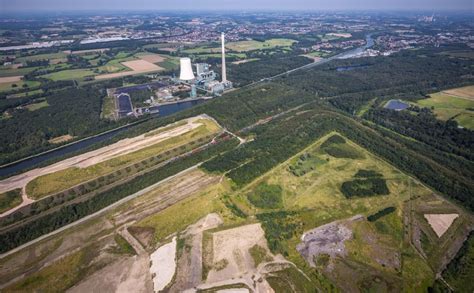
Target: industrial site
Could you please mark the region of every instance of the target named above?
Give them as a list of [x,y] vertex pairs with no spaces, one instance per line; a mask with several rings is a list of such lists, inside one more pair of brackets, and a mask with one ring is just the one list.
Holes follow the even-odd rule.
[[[467,8],[458,12],[448,9],[462,3],[433,3],[421,11],[412,6],[421,0],[414,0],[402,7],[381,0],[371,6],[344,0],[346,10],[331,10],[337,3],[318,4],[287,0],[269,5],[264,1],[177,3],[162,0],[143,3],[129,1],[85,0],[79,4],[54,0],[0,2],[7,12],[0,22],[0,292],[286,293],[291,292],[474,292],[474,131],[474,26]],[[215,11],[215,7],[234,7],[227,12]],[[376,10],[383,4],[396,10]],[[177,12],[162,10],[179,5]]]

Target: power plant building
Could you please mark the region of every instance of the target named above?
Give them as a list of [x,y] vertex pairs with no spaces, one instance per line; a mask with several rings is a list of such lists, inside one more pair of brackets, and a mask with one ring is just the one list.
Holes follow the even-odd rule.
[[[225,34],[221,32],[221,41],[222,71],[221,77],[223,78],[221,82],[215,80],[216,78],[216,73],[212,70],[210,70],[210,65],[206,63],[196,63],[196,77],[194,74],[190,58],[180,58],[180,75],[179,79],[184,82],[189,83],[195,86],[203,86],[207,90],[217,95],[221,94],[224,91],[233,87],[232,82],[227,80],[226,70],[225,47]],[[191,92],[191,96],[196,96],[195,92]]]
[[191,60],[190,58],[181,58],[180,61],[180,77],[179,79],[183,81],[190,81],[194,79],[194,74],[192,69]]

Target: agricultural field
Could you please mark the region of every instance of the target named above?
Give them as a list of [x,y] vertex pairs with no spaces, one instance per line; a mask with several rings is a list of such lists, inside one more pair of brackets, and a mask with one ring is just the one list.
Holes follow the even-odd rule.
[[431,94],[429,98],[420,100],[416,104],[423,107],[432,108],[437,117],[442,120],[446,120],[453,119],[457,121],[459,125],[469,129],[474,129],[474,86],[468,86],[466,87],[458,88],[437,93]]
[[23,76],[35,70],[36,69],[38,69],[38,67],[32,67],[20,68],[16,68],[3,66],[1,67],[0,68],[0,78],[5,77],[19,76]]
[[43,75],[40,77],[50,79],[54,81],[65,80],[82,80],[84,77],[93,76],[95,75],[94,71],[90,69],[74,69],[70,70],[66,70],[55,72],[49,74]]
[[295,40],[287,39],[270,39],[263,42],[253,40],[247,41],[230,42],[225,47],[233,51],[241,52],[245,52],[255,50],[262,50],[273,49],[277,47],[280,47],[288,49],[290,48],[292,44],[296,42]]
[[25,87],[30,88],[37,87],[41,85],[41,83],[37,81],[29,81],[19,80],[17,81],[1,83],[0,84],[0,93],[2,92],[6,92],[17,89],[24,89]]
[[22,63],[28,61],[47,60],[59,59],[63,59],[67,57],[67,54],[63,52],[57,52],[59,53],[41,54],[40,54],[29,56],[20,57],[15,59],[15,62],[19,62]]

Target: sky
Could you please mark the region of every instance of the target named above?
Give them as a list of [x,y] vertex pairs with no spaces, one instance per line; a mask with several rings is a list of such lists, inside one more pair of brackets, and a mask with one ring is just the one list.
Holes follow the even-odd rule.
[[474,13],[474,0],[0,0],[0,11],[7,12],[56,11],[70,11],[103,10],[115,11],[119,10],[130,11],[135,11],[142,10],[149,11],[154,10],[158,11],[183,10],[217,10],[221,11],[232,10],[244,11],[259,10],[312,10],[316,11],[321,10],[417,10],[433,11],[452,10],[470,11]]

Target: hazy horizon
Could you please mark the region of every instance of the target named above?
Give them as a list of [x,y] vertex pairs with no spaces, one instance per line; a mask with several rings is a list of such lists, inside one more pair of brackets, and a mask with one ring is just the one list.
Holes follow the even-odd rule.
[[43,0],[0,0],[0,11],[6,13],[37,12],[98,11],[281,11],[285,10],[290,11],[391,11],[462,11],[473,14],[473,2],[469,0],[454,0],[449,2],[441,0],[403,0],[399,1],[383,0],[365,0],[361,1],[343,0],[334,0],[329,3],[325,1],[314,1],[310,4],[303,0],[243,0],[239,1],[219,0],[203,0],[198,2],[190,0],[173,1],[155,0],[85,0],[79,1]]

